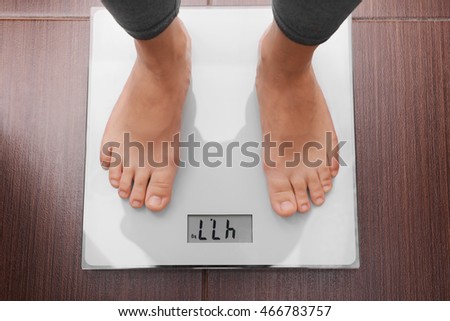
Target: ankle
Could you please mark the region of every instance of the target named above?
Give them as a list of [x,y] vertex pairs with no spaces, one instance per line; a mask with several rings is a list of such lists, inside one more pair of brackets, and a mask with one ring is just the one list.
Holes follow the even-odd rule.
[[154,72],[159,72],[163,73],[174,66],[178,62],[186,59],[189,37],[180,20],[177,17],[161,34],[154,38],[149,40],[135,40],[135,45],[137,53],[137,59]]
[[268,31],[261,42],[261,62],[264,64],[274,72],[288,76],[292,76],[305,73],[311,70],[311,63],[314,51],[318,46],[307,46],[296,43],[291,40],[284,35],[275,22],[273,22]]

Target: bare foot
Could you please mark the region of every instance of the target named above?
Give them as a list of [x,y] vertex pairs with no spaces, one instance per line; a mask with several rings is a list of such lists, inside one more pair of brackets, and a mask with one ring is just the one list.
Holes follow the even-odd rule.
[[[169,152],[164,154],[162,150],[163,142],[173,142],[175,134],[180,132],[182,109],[190,81],[191,58],[190,53],[190,39],[184,26],[177,17],[168,28],[154,39],[143,41],[135,41],[137,53],[137,59],[125,86],[112,112],[104,133],[100,158],[103,167],[109,169],[109,179],[112,186],[118,188],[119,196],[123,198],[128,198],[132,207],[139,208],[145,204],[151,211],[157,211],[165,208],[171,198],[172,186],[176,172],[177,154],[173,148],[168,148]],[[125,135],[129,135],[129,141],[133,142],[133,147],[126,149],[124,145],[126,140]],[[154,162],[161,162],[164,158],[168,166],[159,166]],[[116,146],[110,147],[112,142],[116,142]],[[142,147],[137,148],[136,143],[140,143]],[[153,148],[148,143],[153,142]],[[121,147],[116,147],[119,142]]]
[[[260,44],[260,58],[256,80],[256,86],[260,108],[262,129],[264,135],[270,133],[272,141],[278,144],[285,142],[292,142],[292,148],[286,148],[284,156],[280,154],[278,148],[272,148],[268,159],[269,154],[265,155],[265,170],[272,207],[280,216],[289,216],[297,212],[307,212],[310,208],[310,200],[316,205],[321,205],[325,200],[325,195],[332,187],[332,177],[337,175],[339,167],[338,160],[328,155],[325,147],[327,131],[334,148],[337,144],[337,138],[329,111],[320,87],[316,80],[311,64],[311,58],[316,47],[304,46],[294,43],[285,36],[274,22],[262,37]],[[297,166],[286,166],[286,162],[294,160],[294,153],[301,153],[302,158]],[[320,144],[324,148],[319,148],[316,143]]]

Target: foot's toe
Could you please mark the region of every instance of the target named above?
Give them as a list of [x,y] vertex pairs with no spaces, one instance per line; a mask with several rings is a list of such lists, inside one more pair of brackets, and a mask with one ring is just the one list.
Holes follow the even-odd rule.
[[310,204],[307,193],[307,185],[305,179],[302,177],[292,178],[291,181],[295,194],[297,205],[297,209],[300,213],[304,213],[308,211],[310,208]]
[[318,175],[315,171],[313,174],[309,175],[307,180],[308,188],[311,200],[315,205],[322,205],[325,199],[324,196],[324,191]]
[[334,157],[331,160],[330,172],[332,177],[336,177],[339,171],[340,165],[338,160]]
[[102,144],[102,147],[100,153],[100,163],[103,168],[103,169],[107,170],[109,168],[111,161],[111,153],[109,149],[104,147],[106,145]]
[[119,196],[122,198],[128,198],[130,195],[134,174],[134,170],[128,167],[123,169],[122,177],[121,178],[119,188]]
[[[336,177],[338,173],[340,165],[336,155],[329,155],[329,157],[332,157],[331,160],[330,172],[332,177]],[[333,138],[332,142],[333,146],[335,146],[339,143],[336,135],[334,135]]]
[[323,188],[324,192],[328,192],[331,190],[332,186],[332,178],[330,170],[328,167],[323,167],[318,170],[319,178]]
[[281,216],[290,216],[294,214],[297,209],[297,205],[294,193],[290,182],[288,178],[284,176],[278,174],[267,172],[268,187],[270,196],[270,200],[273,208],[275,212]]
[[130,205],[135,208],[139,208],[143,206],[145,199],[146,192],[150,176],[150,172],[145,169],[138,169],[135,173],[133,186],[130,197]]
[[145,205],[146,203],[147,208],[153,211],[159,211],[165,208],[169,201],[171,196],[173,183],[175,176],[175,168],[165,168],[154,171],[151,176],[150,181],[148,185]]
[[122,173],[122,167],[119,165],[115,166],[113,166],[109,167],[109,179],[110,183],[114,188],[118,188],[120,184]]

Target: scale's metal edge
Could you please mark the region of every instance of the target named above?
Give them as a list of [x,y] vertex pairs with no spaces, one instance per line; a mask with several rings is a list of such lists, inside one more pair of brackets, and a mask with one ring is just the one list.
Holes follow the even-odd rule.
[[[348,265],[301,265],[297,266],[279,265],[151,265],[126,267],[120,266],[113,267],[100,265],[96,266],[89,265],[85,260],[85,234],[83,228],[82,235],[82,257],[81,264],[82,270],[128,270],[151,269],[245,269],[264,269],[268,268],[287,269],[319,269],[323,270],[348,269],[359,269],[360,265],[358,222],[357,189],[356,168],[356,155],[355,122],[354,92],[353,61],[352,16],[348,16],[349,32],[350,59],[351,77],[351,88],[353,100],[352,103],[353,108],[352,127],[352,138],[354,143],[354,147],[352,151],[354,158],[353,175],[355,223],[355,261]],[[92,31],[93,33],[93,20],[96,12],[102,10],[106,9],[102,7],[91,7],[90,16],[90,43],[88,87],[88,98],[86,101],[86,125],[85,148],[85,154],[87,157],[88,149],[87,142],[88,132],[89,102],[91,97],[89,88],[91,83],[91,78],[93,42]],[[235,8],[244,9],[248,8],[255,9],[267,9],[269,6],[260,6],[256,7],[248,6],[237,7],[233,6],[219,6],[209,7],[206,6],[202,7],[195,7],[195,9],[227,8],[228,9]],[[84,225],[86,198],[86,181],[87,163],[85,160],[84,171],[84,180],[83,185],[84,189],[83,206],[83,227]],[[183,7],[184,10],[193,8]]]
[[356,153],[356,144],[355,121],[355,100],[354,87],[353,48],[352,25],[352,15],[349,15],[348,19],[349,29],[348,31],[349,35],[349,53],[350,51],[349,59],[350,61],[349,66],[351,74],[350,80],[351,82],[350,88],[352,92],[351,94],[352,98],[352,108],[353,114],[351,118],[352,132],[351,130],[352,135],[353,145],[352,153],[353,159],[353,189],[354,205],[355,235],[355,261],[347,268],[359,269],[360,265],[359,237],[358,216],[357,189],[357,173],[356,166],[357,168]]
[[205,270],[212,269],[210,270],[231,269],[259,269],[274,268],[282,270],[283,269],[305,269],[328,270],[335,270],[340,269],[351,270],[358,269],[359,266],[354,267],[353,265],[313,265],[315,266],[305,265],[294,266],[288,265],[162,265],[128,266],[126,267],[122,266],[118,266],[112,267],[100,265],[95,267],[88,265],[87,263],[85,267],[83,264],[83,270],[101,271],[118,270],[127,270],[158,269],[162,270],[167,269],[192,269]]
[[86,235],[84,231],[84,225],[86,209],[86,202],[87,190],[86,186],[87,180],[87,170],[88,162],[87,164],[88,154],[88,143],[89,121],[89,115],[90,109],[89,109],[91,97],[91,89],[90,91],[92,72],[93,40],[93,21],[96,12],[105,9],[101,7],[91,7],[90,14],[90,37],[89,44],[90,42],[89,51],[88,81],[87,88],[88,90],[86,102],[86,124],[85,147],[85,157],[83,181],[83,186],[84,190],[83,197],[83,208],[82,231],[82,249],[81,266],[84,271],[92,268],[85,260]]

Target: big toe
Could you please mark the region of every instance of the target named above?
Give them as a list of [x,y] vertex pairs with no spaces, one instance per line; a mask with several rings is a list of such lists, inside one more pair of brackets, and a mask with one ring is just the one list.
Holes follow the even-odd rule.
[[109,168],[111,161],[111,150],[106,144],[102,143],[102,145],[100,153],[100,163],[102,167],[106,170]]
[[159,211],[165,208],[169,202],[171,197],[173,184],[175,176],[175,168],[169,167],[168,168],[156,170],[151,176],[150,181],[148,185],[146,197],[146,207],[152,211]]
[[109,170],[109,179],[110,183],[114,188],[118,188],[120,183],[122,172],[122,164],[112,160],[111,153],[116,152],[117,154],[117,150],[111,148],[103,147],[101,152],[100,155],[100,159],[101,165],[105,170]]
[[272,173],[267,173],[268,187],[270,196],[270,200],[272,205],[273,210],[280,216],[290,216],[295,213],[297,209],[297,205],[294,193],[292,187],[288,178],[278,174]]
[[[331,162],[331,166],[329,167],[330,173],[332,177],[336,177],[339,171],[340,166],[339,161],[339,157],[336,156],[338,155],[327,155],[332,158],[330,159],[332,160],[328,159],[328,162],[332,161]],[[338,141],[336,135],[334,135],[333,138],[332,142],[334,147],[335,146],[338,145],[339,142]]]
[[339,171],[340,165],[338,160],[334,158],[333,158],[331,162],[331,166],[330,170],[331,174],[332,177],[336,177]]
[[109,138],[104,137],[102,143],[100,153],[100,163],[102,167],[106,170],[110,167],[112,167],[120,165],[120,159],[117,158],[120,152],[119,151],[119,146],[114,141],[107,139]]

